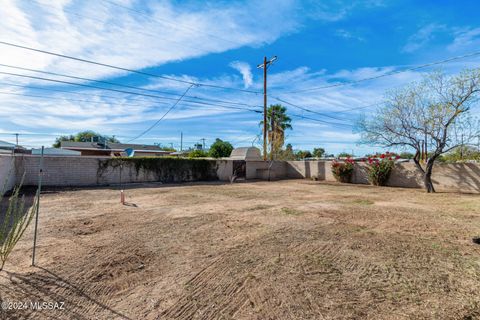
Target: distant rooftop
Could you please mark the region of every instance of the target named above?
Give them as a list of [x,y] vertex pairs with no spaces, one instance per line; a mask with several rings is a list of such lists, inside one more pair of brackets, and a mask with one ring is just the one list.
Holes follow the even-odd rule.
[[170,153],[170,152],[162,150],[159,146],[153,145],[132,144],[112,143],[107,143],[105,146],[103,143],[93,142],[81,142],[65,141],[61,141],[61,149],[86,150],[102,150],[102,149],[114,151],[123,151],[126,149],[132,149],[136,151],[146,151],[159,152]]
[[[44,155],[55,155],[74,156],[80,156],[82,152],[67,149],[53,148],[44,148]],[[32,155],[41,155],[41,148],[36,148],[38,149],[32,149]]]
[[0,140],[0,149],[7,149],[11,150],[15,149],[16,146],[18,148],[16,149],[23,149],[25,148],[21,146],[17,146],[15,144]]
[[261,154],[259,149],[255,147],[239,147],[241,148],[236,148],[232,151],[230,156],[229,159],[234,160],[238,160],[261,161],[262,159]]

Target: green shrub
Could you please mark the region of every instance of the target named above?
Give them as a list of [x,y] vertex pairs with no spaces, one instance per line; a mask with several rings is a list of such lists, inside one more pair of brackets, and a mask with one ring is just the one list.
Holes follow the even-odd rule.
[[354,162],[352,159],[348,158],[343,162],[341,162],[334,160],[331,167],[332,168],[332,172],[334,176],[337,181],[347,183],[351,182],[352,174],[353,176],[354,166]]
[[134,167],[137,175],[141,172],[152,172],[158,181],[163,182],[176,182],[199,181],[214,180],[218,179],[216,172],[217,167],[215,160],[201,159],[192,159],[168,157],[138,157],[134,158],[120,157],[99,161],[99,167],[96,175],[100,178],[108,168],[119,168],[122,164],[124,167]]
[[[32,206],[27,211],[25,208],[25,201],[24,196],[20,197],[20,190],[22,183],[17,186],[13,190],[12,194],[8,200],[8,205],[5,209],[0,211],[0,271],[2,270],[8,257],[17,243],[23,235],[26,229],[34,217],[37,198],[36,196]],[[5,191],[5,186],[0,194],[0,198],[2,201]]]
[[193,150],[195,151],[191,151],[188,155],[189,158],[201,158],[208,157],[208,155],[205,151],[201,150]]
[[367,166],[368,178],[369,182],[373,185],[380,186],[385,186],[390,176],[392,170],[394,166],[395,159],[399,157],[387,152],[388,153],[382,154],[378,157],[369,157],[367,161]]

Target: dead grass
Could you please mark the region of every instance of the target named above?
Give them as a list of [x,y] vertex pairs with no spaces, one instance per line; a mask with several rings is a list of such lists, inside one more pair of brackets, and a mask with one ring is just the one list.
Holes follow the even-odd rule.
[[346,185],[327,185],[315,181],[292,181],[227,184],[218,183],[173,185],[128,189],[126,195],[130,206],[120,206],[118,190],[102,189],[67,191],[46,194],[42,196],[38,255],[39,268],[29,267],[32,239],[29,231],[0,275],[0,298],[12,301],[65,301],[65,310],[33,310],[0,311],[1,319],[322,319],[475,319],[480,317],[480,246],[471,241],[480,234],[480,199],[477,195],[443,194],[428,195],[419,190]]

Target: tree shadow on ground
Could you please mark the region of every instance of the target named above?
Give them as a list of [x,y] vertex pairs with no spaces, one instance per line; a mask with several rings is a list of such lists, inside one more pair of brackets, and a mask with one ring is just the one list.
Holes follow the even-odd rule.
[[37,271],[26,273],[17,273],[5,271],[7,275],[2,275],[2,277],[8,279],[7,284],[0,284],[0,301],[21,302],[48,302],[61,304],[63,302],[63,309],[53,309],[35,310],[32,308],[27,308],[20,310],[0,310],[0,320],[4,316],[8,319],[73,319],[88,320],[93,318],[91,317],[122,319],[130,320],[131,318],[124,314],[115,310],[107,305],[108,302],[102,301],[90,294],[87,283],[79,285],[70,280],[66,279],[46,268],[36,266]]

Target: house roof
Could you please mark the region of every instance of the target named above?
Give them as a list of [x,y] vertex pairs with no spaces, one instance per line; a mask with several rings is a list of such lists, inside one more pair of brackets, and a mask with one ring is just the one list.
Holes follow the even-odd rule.
[[14,149],[16,145],[15,144],[0,140],[0,148],[3,149]]
[[139,152],[169,153],[171,152],[162,150],[159,146],[153,145],[132,144],[112,143],[107,143],[106,146],[102,143],[92,142],[81,142],[65,141],[61,141],[61,149],[80,150],[100,150],[119,151],[123,151],[129,148]]
[[229,158],[229,159],[236,160],[248,160],[253,161],[262,160],[261,154],[259,149],[254,147],[239,147],[241,148],[237,148],[233,149]]
[[[53,148],[44,148],[44,155],[60,155],[77,156],[81,155],[81,152],[67,149]],[[32,155],[40,155],[41,153],[41,149],[32,149]]]

